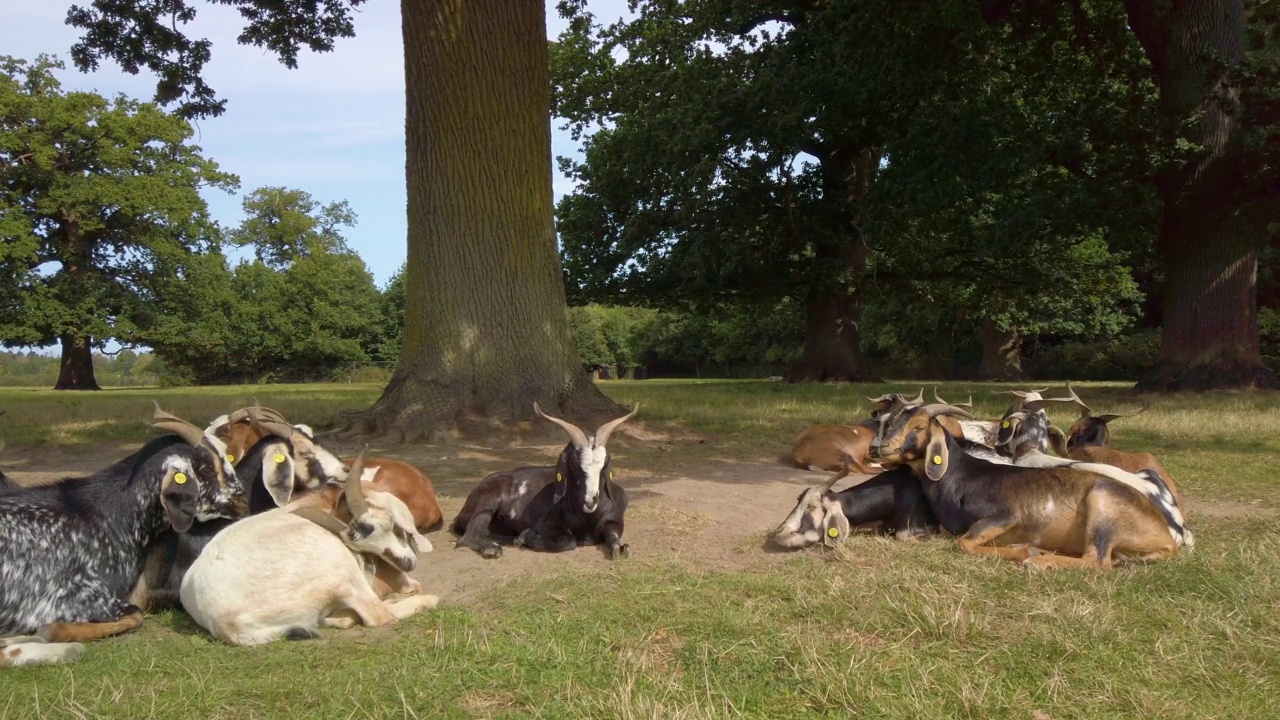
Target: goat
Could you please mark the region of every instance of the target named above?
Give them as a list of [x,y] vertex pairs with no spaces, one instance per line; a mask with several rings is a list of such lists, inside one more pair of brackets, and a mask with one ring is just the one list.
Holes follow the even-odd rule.
[[1064,455],[1071,460],[1100,463],[1115,466],[1135,474],[1147,468],[1157,473],[1168,488],[1179,508],[1184,507],[1178,488],[1172,477],[1155,456],[1147,452],[1125,452],[1106,446],[1109,436],[1108,423],[1114,419],[1139,415],[1150,407],[1146,400],[1138,411],[1125,414],[1106,414],[1093,417],[1092,412],[1067,382],[1069,396],[1061,400],[1073,402],[1080,408],[1080,417],[1066,434]]
[[[966,412],[963,417],[941,416],[940,420],[954,436],[989,447],[994,447],[998,433],[998,422],[978,420]],[[902,395],[885,395],[878,398],[870,398],[876,405],[872,414],[873,426],[877,433],[894,417],[906,410],[924,406],[923,387],[916,397],[909,400]],[[972,398],[966,403],[951,404],[940,398],[934,388],[935,404],[948,406],[961,409],[965,408],[972,409]]]
[[539,416],[561,427],[570,437],[555,467],[522,467],[489,475],[472,490],[451,527],[460,537],[456,546],[472,548],[485,558],[498,558],[503,553],[499,541],[539,551],[564,552],[582,545],[605,545],[611,559],[629,556],[629,546],[621,541],[628,498],[625,489],[615,483],[606,444],[613,431],[638,411],[639,403],[629,413],[603,424],[591,439],[576,425],[544,413],[535,401],[534,409]]
[[811,426],[797,436],[793,443],[791,458],[795,467],[812,471],[836,471],[848,466],[860,474],[873,475],[880,472],[880,467],[868,460],[867,453],[874,437],[876,424],[874,420],[855,425],[823,424]]
[[1109,422],[1122,417],[1131,417],[1144,413],[1149,407],[1149,403],[1144,400],[1142,407],[1135,412],[1124,414],[1108,414],[1093,416],[1090,407],[1083,402],[1071,387],[1068,380],[1066,387],[1069,396],[1060,400],[1072,402],[1080,408],[1080,417],[1071,427],[1066,434],[1066,448],[1068,452],[1078,446],[1106,446],[1109,438]]
[[811,487],[802,491],[797,498],[797,504],[771,536],[772,543],[781,548],[796,549],[821,543],[830,547],[847,538],[852,527],[882,523],[900,539],[935,533],[937,529],[937,523],[923,498],[919,481],[909,470],[901,468],[885,472],[839,492],[831,492],[834,483],[849,473],[845,469],[824,488]]
[[[282,639],[312,639],[318,627],[351,627],[356,619],[370,627],[387,625],[439,604],[436,595],[414,595],[392,602],[382,601],[371,585],[375,558],[386,562],[401,574],[410,572],[417,566],[418,538],[411,514],[400,500],[390,493],[371,491],[366,497],[358,479],[362,472],[363,457],[357,458],[338,505],[331,512],[323,509],[323,498],[312,495],[290,505],[246,518],[221,531],[192,565],[181,584],[181,604],[196,622],[221,641],[250,647]],[[415,593],[421,586],[404,576],[401,586]]]
[[35,634],[43,643],[11,638],[0,652],[0,665],[75,659],[83,650],[78,643],[133,630],[142,623],[142,610],[124,600],[142,569],[145,547],[167,527],[183,533],[197,520],[238,517],[245,511],[244,490],[226,458],[223,443],[197,427],[157,409],[152,427],[172,433],[152,440],[131,456],[86,477],[65,479],[53,485],[0,494],[0,636]]
[[[299,479],[310,488],[318,487],[319,483],[309,481],[308,477],[326,475],[332,477],[334,461],[320,457],[320,446],[316,444],[314,431],[307,425],[290,425],[277,411],[255,406],[255,408],[244,408],[214,420],[209,427],[226,439],[229,454],[235,458],[240,458],[259,441],[273,433],[293,443],[302,462]],[[369,489],[395,494],[411,510],[420,533],[440,529],[443,523],[443,515],[431,480],[418,468],[408,463],[384,458],[368,458],[365,463],[364,480]],[[338,461],[349,465],[354,458],[346,457]],[[309,453],[319,458],[316,463],[307,458]],[[261,419],[255,420],[254,413]]]
[[[1002,426],[1001,452],[1012,458],[1015,464],[1028,467],[1072,467],[1110,476],[1142,491],[1164,516],[1177,544],[1189,548],[1194,546],[1194,537],[1186,525],[1180,497],[1161,466],[1148,454],[1130,454],[1099,447],[1100,453],[1078,453],[1075,458],[1065,451],[1065,434],[1054,426],[1043,411],[1035,409],[1033,402],[1028,402],[1021,410],[1009,412]],[[1051,457],[1045,451],[1049,442],[1065,457]],[[1068,401],[1072,398],[1047,398],[1043,402]]]
[[[959,537],[958,545],[966,553],[1016,559],[1031,568],[1085,566],[1111,567],[1116,561],[1165,559],[1178,554],[1178,542],[1172,524],[1129,473],[1105,465],[1081,464],[1069,467],[1034,467],[995,464],[964,453],[955,439],[935,417],[947,408],[917,408],[899,414],[873,447],[873,453],[887,467],[909,466],[922,483],[924,494],[943,529]],[[1144,473],[1143,478],[1151,481],[1155,473]]]

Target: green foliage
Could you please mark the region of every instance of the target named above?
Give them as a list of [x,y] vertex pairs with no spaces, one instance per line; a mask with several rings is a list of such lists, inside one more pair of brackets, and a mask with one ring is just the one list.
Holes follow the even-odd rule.
[[189,141],[194,131],[187,122],[149,105],[119,97],[112,101],[92,93],[63,92],[53,73],[62,65],[44,56],[31,63],[11,58],[0,58],[0,164],[6,169],[0,197],[0,344],[47,346],[62,337],[90,337],[99,349],[111,338],[131,345],[149,340],[154,313],[149,308],[165,290],[181,291],[170,275],[218,244],[218,228],[209,218],[199,188],[208,187],[229,191],[236,187],[237,178],[222,172]]
[[1055,380],[1115,380],[1132,379],[1154,364],[1160,345],[1160,331],[1149,330],[1105,340],[1068,340],[1055,345],[1034,348],[1029,352],[1024,366],[1036,379]]
[[[140,386],[153,386],[160,382],[154,355],[125,349],[112,356],[95,352],[92,358],[96,378],[101,385],[115,387]],[[47,388],[53,386],[59,374],[60,358],[30,351],[22,352],[7,352],[0,352],[0,386],[31,387]]]
[[380,316],[382,322],[380,335],[381,339],[373,355],[381,361],[391,363],[398,362],[402,350],[405,321],[405,309],[407,297],[405,279],[406,268],[403,264],[388,282],[387,286],[382,290]]
[[263,187],[252,192],[243,199],[242,205],[246,218],[239,227],[228,234],[227,241],[236,247],[253,246],[258,259],[273,268],[284,268],[303,259],[319,254],[336,254],[350,251],[339,231],[343,227],[354,227],[357,217],[345,200],[322,206],[304,191],[279,187]]
[[[380,355],[393,340],[388,339],[387,303],[360,257],[348,249],[332,220],[346,203],[318,206],[306,193],[267,187],[251,194],[245,204],[247,217],[231,236],[256,243],[263,258],[230,267],[222,254],[209,253],[175,277],[174,282],[188,288],[185,293],[169,293],[157,307],[153,348],[175,374],[202,384],[240,380],[262,381],[329,377],[350,363],[366,362]],[[400,315],[403,319],[403,283],[400,279]],[[292,230],[278,232],[274,229],[287,224]]]

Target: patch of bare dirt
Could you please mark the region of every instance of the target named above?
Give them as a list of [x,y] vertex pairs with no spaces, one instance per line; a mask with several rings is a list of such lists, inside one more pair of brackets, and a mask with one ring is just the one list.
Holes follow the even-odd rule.
[[1262,506],[1260,501],[1249,502],[1237,501],[1219,501],[1195,498],[1186,498],[1187,513],[1191,518],[1201,514],[1213,517],[1226,518],[1272,517],[1277,514],[1273,509]]

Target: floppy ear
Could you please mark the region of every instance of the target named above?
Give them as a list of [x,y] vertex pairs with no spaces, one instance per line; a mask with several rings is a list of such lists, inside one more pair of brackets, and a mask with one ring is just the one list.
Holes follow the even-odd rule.
[[570,474],[569,475],[570,459],[569,454],[571,450],[567,449],[561,453],[555,469],[555,475],[554,479],[555,491],[553,499],[556,503],[560,502],[566,492]]
[[275,502],[277,506],[286,506],[290,501],[294,490],[295,462],[284,443],[275,443],[263,448],[261,460],[262,468],[262,478],[264,485]]
[[927,479],[936,482],[944,476],[949,465],[949,454],[945,432],[935,417],[931,422],[929,428],[929,441],[926,448],[925,467]]
[[820,529],[822,533],[822,541],[825,546],[833,547],[844,542],[850,533],[850,525],[839,500],[832,498],[824,498],[821,505],[825,515]]
[[190,529],[195,519],[199,492],[197,479],[181,470],[169,469],[162,481],[161,504],[169,523],[176,532],[183,533]]

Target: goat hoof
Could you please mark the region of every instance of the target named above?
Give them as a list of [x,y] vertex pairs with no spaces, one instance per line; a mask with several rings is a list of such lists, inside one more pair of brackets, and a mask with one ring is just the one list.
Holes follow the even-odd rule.
[[500,558],[503,552],[501,547],[496,545],[483,547],[480,551],[481,557],[488,559],[493,559]]
[[629,557],[629,545],[625,544],[611,546],[610,553],[611,559],[625,558]]
[[518,547],[525,546],[527,536],[530,532],[530,530],[526,529],[519,534],[513,541],[513,545]]

